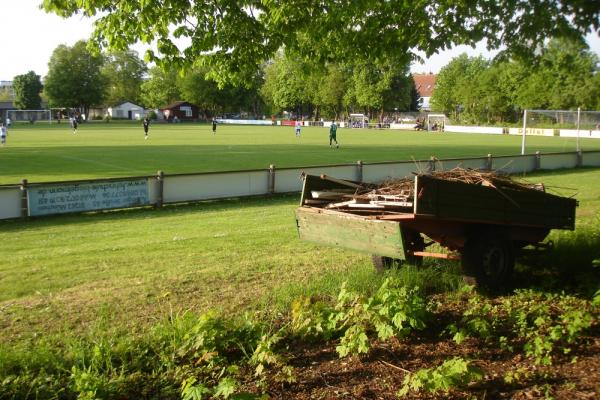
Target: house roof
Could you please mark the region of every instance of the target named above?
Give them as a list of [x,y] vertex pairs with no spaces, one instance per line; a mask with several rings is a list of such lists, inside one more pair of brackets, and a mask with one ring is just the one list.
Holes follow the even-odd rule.
[[436,84],[437,75],[430,73],[428,74],[413,74],[413,77],[415,84],[416,89],[420,97],[431,97]]
[[193,107],[197,107],[197,106],[191,103],[184,101],[177,101],[161,108],[161,110],[172,109],[176,108],[182,105],[188,105]]
[[134,102],[127,100],[120,102],[110,107],[113,108],[119,107],[121,106],[127,103],[128,103],[140,108],[144,108],[142,106]]

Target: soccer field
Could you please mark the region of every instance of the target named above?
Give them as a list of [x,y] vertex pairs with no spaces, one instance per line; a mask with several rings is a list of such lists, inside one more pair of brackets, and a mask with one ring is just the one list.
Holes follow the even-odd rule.
[[[351,163],[361,160],[367,162],[427,159],[431,156],[442,158],[494,155],[512,155],[521,153],[521,137],[502,135],[476,135],[382,130],[342,129],[338,130],[339,150],[328,146],[328,128],[304,127],[300,138],[295,137],[293,127],[249,126],[218,125],[217,135],[212,135],[210,125],[189,123],[173,124],[157,123],[151,126],[149,139],[145,141],[141,123],[96,122],[80,125],[78,134],[73,134],[67,124],[55,124],[17,125],[10,130],[7,145],[0,149],[0,184],[18,183],[24,178],[32,182],[152,175],[161,170],[168,174],[267,168],[271,164],[281,167]],[[540,152],[576,151],[576,139],[556,137],[527,137],[527,153]],[[581,139],[582,150],[600,150],[600,140]]]

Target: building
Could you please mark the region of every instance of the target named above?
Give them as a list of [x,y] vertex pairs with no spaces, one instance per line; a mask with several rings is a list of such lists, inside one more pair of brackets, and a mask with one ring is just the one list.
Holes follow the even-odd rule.
[[430,73],[428,74],[413,74],[413,78],[415,85],[415,87],[419,95],[419,106],[421,111],[430,111],[430,99],[434,90],[435,90],[437,75]]
[[190,121],[197,120],[199,116],[199,110],[197,106],[188,102],[183,101],[179,101],[161,108],[160,110],[164,116],[164,119],[173,120],[176,116],[179,121]]
[[145,115],[145,111],[144,107],[128,101],[126,101],[107,108],[107,114],[113,119],[120,119],[139,120],[143,119]]

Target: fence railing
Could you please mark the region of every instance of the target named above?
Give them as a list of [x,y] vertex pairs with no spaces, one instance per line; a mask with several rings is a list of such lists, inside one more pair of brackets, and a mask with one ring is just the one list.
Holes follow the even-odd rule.
[[489,155],[482,157],[390,162],[365,163],[361,161],[351,164],[281,168],[272,165],[265,169],[188,174],[165,174],[159,171],[156,175],[109,179],[56,182],[33,183],[23,180],[20,184],[0,186],[0,219],[4,219],[145,206],[162,206],[163,204],[294,192],[300,191],[302,186],[301,174],[325,174],[354,181],[375,182],[410,176],[414,173],[436,170],[447,170],[460,166],[464,168],[496,170],[514,174],[520,174],[535,171],[583,167],[600,167],[600,151],[581,151],[575,152],[534,154],[496,157]]

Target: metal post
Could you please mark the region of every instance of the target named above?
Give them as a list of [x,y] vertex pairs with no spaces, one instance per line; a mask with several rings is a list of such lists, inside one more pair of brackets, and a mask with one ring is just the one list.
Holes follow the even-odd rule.
[[357,163],[357,180],[358,182],[362,182],[363,180],[363,164],[362,160],[358,160]]
[[521,148],[521,155],[524,155],[525,153],[525,146],[526,138],[525,140],[526,134],[526,129],[527,123],[526,125],[527,117],[527,111],[526,109],[524,110],[523,123],[522,141]]
[[580,119],[581,109],[582,108],[578,107],[577,114],[577,135],[576,148],[577,152],[580,152],[580,139],[579,141],[580,135]]
[[164,172],[162,171],[158,171],[157,174],[157,187],[158,185],[156,207],[162,207],[164,200]]
[[541,167],[541,155],[540,151],[536,151],[535,156],[535,163],[534,168],[535,170],[539,170]]
[[580,150],[578,150],[576,154],[577,154],[577,158],[576,165],[578,167],[582,167],[583,165],[583,158],[582,151]]
[[20,185],[21,195],[21,217],[24,218],[28,216],[28,202],[27,187],[28,183],[27,179],[22,179],[21,186]]
[[492,154],[488,154],[487,156],[486,165],[486,169],[490,171],[493,169],[493,161]]
[[270,194],[274,194],[275,192],[275,165],[271,164],[269,167],[268,186],[268,193]]

